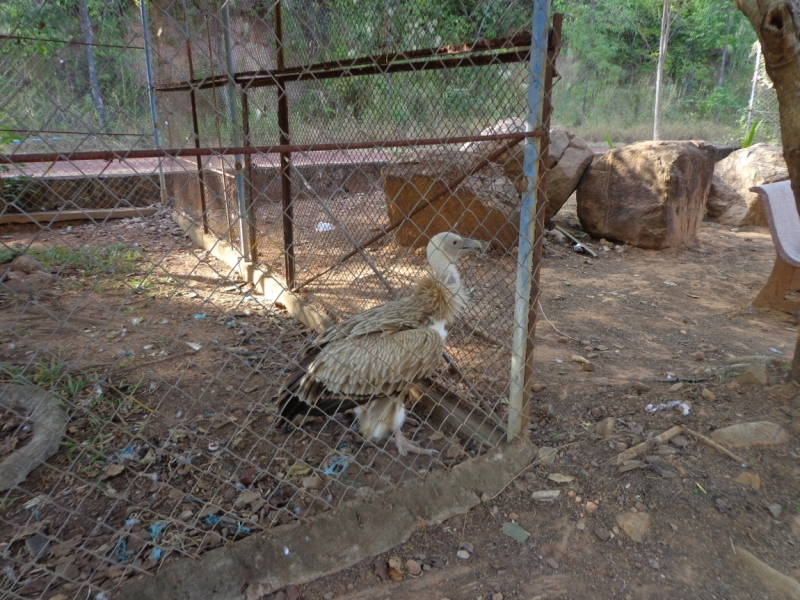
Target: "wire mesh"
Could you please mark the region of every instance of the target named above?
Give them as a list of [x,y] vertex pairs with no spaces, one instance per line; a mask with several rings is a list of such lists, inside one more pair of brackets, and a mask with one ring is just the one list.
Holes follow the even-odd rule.
[[[516,255],[524,197],[544,199],[543,188],[522,156],[533,162],[548,121],[529,116],[530,57],[547,53],[548,37],[529,34],[533,11],[547,15],[549,4],[481,1],[445,7],[426,3],[380,2],[328,4],[158,0],[144,5],[152,47],[157,122],[168,157],[127,158],[128,149],[154,149],[139,14],[129,6],[83,0],[92,25],[88,34],[81,11],[13,2],[0,6],[0,18],[13,36],[0,37],[0,89],[12,91],[0,114],[3,154],[0,217],[46,213],[36,224],[0,226],[0,410],[0,459],[17,455],[48,431],[58,444],[35,459],[32,473],[0,482],[1,598],[88,597],[180,556],[195,557],[219,545],[324,512],[481,455],[507,438],[516,285],[523,259]],[[384,374],[359,393],[337,393],[333,379],[319,379],[333,398],[322,415],[303,405],[290,423],[281,416],[292,378],[338,368],[363,383],[367,370]],[[357,315],[399,299],[407,304],[399,321],[368,314],[366,339],[347,334],[363,360],[354,366],[319,336]],[[429,241],[445,231],[481,241],[481,251],[451,255]],[[418,282],[426,279],[458,316],[445,318],[446,340],[423,295]],[[397,357],[421,361],[415,335],[436,342],[435,360],[407,369]],[[48,406],[53,420],[19,406],[18,398],[45,390],[38,406]],[[114,151],[116,160],[72,160],[83,150]],[[156,205],[156,215],[121,219],[119,211]],[[72,210],[102,209],[87,220],[61,222]],[[186,149],[245,147],[195,158]],[[37,42],[36,52],[12,37],[45,37],[58,42]],[[160,206],[158,169],[162,169],[170,206]],[[34,153],[53,153],[50,162],[25,162]],[[27,88],[13,81],[22,73],[34,74]],[[385,435],[373,436],[374,415]],[[388,424],[383,409],[402,416]],[[387,339],[393,352],[374,350]],[[469,301],[460,313],[454,295]]]

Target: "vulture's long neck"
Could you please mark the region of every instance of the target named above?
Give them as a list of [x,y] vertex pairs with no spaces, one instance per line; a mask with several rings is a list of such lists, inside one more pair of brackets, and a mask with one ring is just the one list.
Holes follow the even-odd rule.
[[440,252],[434,252],[428,259],[429,264],[435,274],[423,278],[418,287],[418,295],[422,297],[427,305],[433,309],[434,315],[433,320],[445,319],[447,328],[449,329],[467,305],[468,301],[467,291],[462,286],[459,274],[454,264]]

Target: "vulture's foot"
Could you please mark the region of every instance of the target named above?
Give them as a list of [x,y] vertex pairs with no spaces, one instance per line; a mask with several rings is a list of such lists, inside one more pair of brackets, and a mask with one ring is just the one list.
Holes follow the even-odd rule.
[[424,449],[419,446],[405,437],[399,429],[396,432],[394,437],[397,448],[400,455],[405,456],[410,452],[418,454],[431,455],[437,455],[438,451],[434,449]]

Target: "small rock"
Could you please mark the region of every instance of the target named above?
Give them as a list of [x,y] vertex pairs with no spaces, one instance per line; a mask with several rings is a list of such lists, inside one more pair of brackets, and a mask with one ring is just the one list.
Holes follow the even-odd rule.
[[587,512],[587,513],[591,514],[597,511],[599,507],[599,505],[593,502],[589,501],[588,503],[587,501],[585,508]]
[[468,551],[464,550],[460,550],[456,553],[457,557],[465,560],[470,558],[470,554]]
[[613,435],[616,422],[616,419],[613,417],[607,417],[595,425],[595,433],[600,436],[607,437]]
[[635,542],[642,542],[650,526],[650,517],[648,513],[629,513],[621,513],[616,516],[616,521],[620,528]]
[[718,498],[714,501],[719,511],[724,514],[729,512],[734,508],[722,498]]
[[409,574],[413,576],[417,576],[421,574],[422,568],[420,564],[416,561],[412,559],[406,560],[405,566],[406,570]]
[[760,476],[756,473],[746,471],[741,473],[736,477],[735,481],[742,485],[748,486],[755,490],[760,490],[761,484],[761,480]]
[[251,485],[255,480],[258,474],[257,470],[254,468],[248,468],[243,471],[240,475],[240,482],[244,485]]
[[586,527],[586,524],[582,521],[581,521],[576,524],[576,529],[580,531],[584,531]]
[[543,446],[537,452],[537,460],[539,464],[546,465],[550,465],[554,463],[557,455],[557,451],[555,448]]
[[678,382],[674,384],[668,389],[668,392],[673,393],[681,390],[684,386],[682,382]]
[[712,439],[719,443],[728,444],[735,447],[751,445],[776,445],[788,442],[789,437],[782,427],[774,423],[766,421],[742,423],[716,430],[711,435]]
[[453,459],[457,457],[463,453],[463,447],[459,444],[451,444],[447,450],[446,455],[448,459]]
[[614,447],[617,452],[621,452],[627,449],[628,445],[624,442],[615,442]]
[[284,590],[287,600],[299,600],[300,596],[300,592],[296,586],[290,583]]
[[647,512],[647,506],[641,502],[636,502],[635,504],[635,508],[640,512]]
[[682,435],[677,435],[670,439],[670,443],[680,448],[685,448],[689,445],[690,441],[688,438]]
[[301,481],[302,487],[313,490],[319,488],[322,482],[320,478],[315,475],[303,477]]
[[530,533],[523,529],[519,524],[508,521],[509,522],[504,522],[502,531],[504,535],[511,537],[523,545],[530,536]]
[[531,387],[531,391],[535,393],[543,390],[547,388],[548,387],[544,384],[538,383],[534,383]]
[[649,559],[648,563],[651,568],[655,570],[659,570],[660,566],[658,561],[654,559],[650,558],[652,559]]
[[185,510],[181,513],[179,518],[184,521],[187,521],[194,514],[192,510]]
[[551,558],[546,558],[546,562],[549,566],[555,570],[559,569],[559,565],[558,563],[555,559]]
[[782,513],[782,508],[779,504],[775,503],[768,505],[767,508],[776,519],[779,518]]
[[702,352],[696,352],[691,355],[694,360],[699,361],[704,361],[706,357],[705,356]]
[[386,561],[382,559],[378,558],[373,563],[373,568],[375,573],[377,577],[383,581],[389,580],[389,576],[388,567]]
[[483,492],[480,497],[480,501],[485,504],[490,502],[492,498],[490,497],[488,493],[484,492]]
[[582,365],[582,370],[586,372],[594,372],[596,369],[595,363],[589,362]]
[[539,501],[552,501],[556,499],[560,494],[560,490],[543,490],[541,491],[537,491],[532,494],[532,499]]
[[504,595],[501,593],[497,592],[492,595],[492,600],[504,600]]
[[665,445],[660,445],[656,447],[656,451],[658,455],[674,455],[677,451],[673,448],[669,446],[664,444]]
[[599,527],[594,530],[595,535],[603,542],[607,541],[611,537],[611,533],[606,529],[602,527]]
[[743,374],[737,377],[736,381],[741,384],[752,384],[767,385],[767,377],[765,367],[764,365],[752,364],[748,368]]
[[634,390],[635,391],[639,393],[645,393],[650,391],[651,387],[639,381],[635,381],[632,386]]
[[707,400],[713,403],[716,399],[716,395],[708,389],[704,388],[702,392],[702,397]]
[[460,550],[465,550],[471,554],[474,553],[474,547],[472,543],[468,542],[460,542],[458,546],[459,551]]
[[508,518],[512,520],[513,521],[515,521],[519,519],[519,515],[517,513],[513,512],[512,512],[508,514]]

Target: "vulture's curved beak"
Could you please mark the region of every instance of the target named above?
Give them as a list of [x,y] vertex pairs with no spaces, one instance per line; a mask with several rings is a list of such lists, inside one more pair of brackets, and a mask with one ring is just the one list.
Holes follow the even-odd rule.
[[471,254],[478,255],[482,253],[484,249],[484,245],[481,241],[472,239],[464,238],[462,241],[461,247],[459,249],[459,257]]

